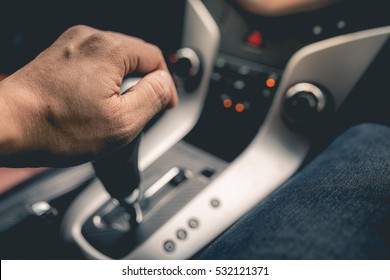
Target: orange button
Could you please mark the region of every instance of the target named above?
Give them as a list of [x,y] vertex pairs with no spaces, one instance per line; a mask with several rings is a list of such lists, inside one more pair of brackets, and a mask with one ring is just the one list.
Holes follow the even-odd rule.
[[266,85],[268,88],[272,88],[275,87],[276,83],[276,81],[272,78],[268,78],[266,81]]
[[242,103],[237,103],[235,106],[235,111],[239,113],[243,112],[245,109],[245,105]]
[[274,79],[270,78],[268,78],[265,82],[265,83],[267,87],[272,88],[276,85],[276,81]]
[[232,100],[228,98],[227,98],[223,100],[223,106],[227,109],[231,108],[233,104],[232,105]]

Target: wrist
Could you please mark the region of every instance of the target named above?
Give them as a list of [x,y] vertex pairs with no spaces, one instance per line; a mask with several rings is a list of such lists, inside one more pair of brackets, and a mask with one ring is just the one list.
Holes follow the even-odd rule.
[[34,108],[33,103],[28,101],[25,94],[21,94],[22,90],[14,85],[10,79],[0,82],[0,162],[0,166],[18,166],[20,163],[14,163],[14,159],[23,157],[23,153],[32,148],[28,144],[31,137],[31,125],[28,120],[28,116],[31,116]]

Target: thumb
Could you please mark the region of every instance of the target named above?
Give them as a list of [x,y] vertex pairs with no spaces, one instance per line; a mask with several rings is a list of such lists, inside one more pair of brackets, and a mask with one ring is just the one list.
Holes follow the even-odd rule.
[[166,107],[174,107],[178,101],[177,93],[172,78],[169,73],[163,70],[157,70],[143,77],[128,93],[121,96],[125,102],[130,111],[137,115],[140,121],[145,123],[149,120],[156,114]]

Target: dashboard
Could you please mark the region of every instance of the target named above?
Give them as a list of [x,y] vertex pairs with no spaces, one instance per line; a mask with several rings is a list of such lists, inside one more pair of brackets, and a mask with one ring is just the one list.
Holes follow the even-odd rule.
[[[0,73],[9,75],[27,63],[52,42],[67,28],[75,24],[86,24],[97,28],[117,31],[143,38],[161,47],[178,86],[180,101],[178,108],[161,113],[144,131],[139,153],[143,197],[140,205],[144,219],[133,233],[129,234],[123,212],[104,189],[89,163],[80,166],[62,169],[46,169],[0,196],[0,245],[2,258],[12,258],[175,259],[196,258],[198,253],[253,207],[309,162],[341,132],[354,124],[365,122],[390,124],[388,87],[386,77],[390,51],[388,18],[383,1],[340,1],[318,10],[276,17],[254,15],[232,0],[189,0],[185,1],[139,1],[135,3],[96,4],[82,7],[70,2],[46,7],[51,12],[43,12],[39,4],[27,4],[22,8],[9,4],[9,10],[18,14],[17,19],[11,14],[1,18],[1,25],[8,27],[1,30]],[[123,89],[137,81],[138,77],[127,77],[123,83]],[[191,65],[178,65],[180,59]]]

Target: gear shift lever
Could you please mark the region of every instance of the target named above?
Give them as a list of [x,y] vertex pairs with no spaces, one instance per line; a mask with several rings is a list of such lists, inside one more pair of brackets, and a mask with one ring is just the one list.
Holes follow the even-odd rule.
[[130,229],[134,229],[138,224],[142,222],[142,214],[139,202],[140,192],[139,188],[140,180],[140,176],[138,168],[138,150],[141,137],[140,133],[133,141],[124,147],[100,159],[96,160],[93,164],[95,171],[97,175],[112,198],[115,198],[126,211],[130,215],[129,219]]
[[[139,187],[140,183],[140,176],[138,166],[138,152],[141,136],[141,132],[134,140],[122,148],[100,159],[96,160],[93,164],[96,174],[112,198],[116,199],[129,215],[129,220],[130,230],[134,229],[138,224],[142,222],[142,213],[139,201],[141,194]],[[127,93],[131,89],[127,89],[123,94]]]

